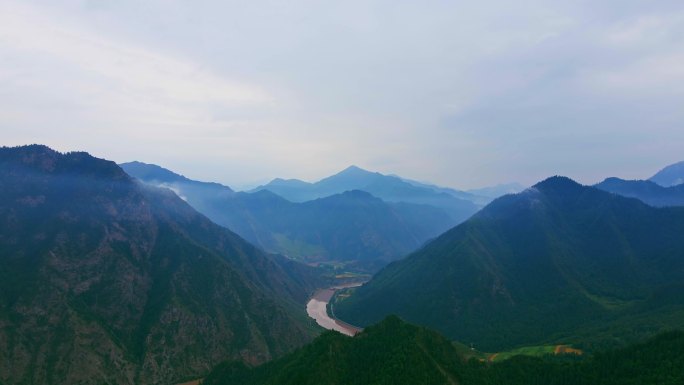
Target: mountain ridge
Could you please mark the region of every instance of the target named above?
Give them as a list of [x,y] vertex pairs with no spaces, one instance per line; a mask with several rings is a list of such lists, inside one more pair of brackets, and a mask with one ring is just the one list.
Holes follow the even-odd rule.
[[203,187],[205,182],[184,181],[175,176],[165,180],[148,177],[153,173],[123,164],[123,168],[133,176],[143,178],[144,182],[170,188],[215,222],[231,229],[265,250],[312,262],[341,261],[351,263],[355,268],[376,270],[387,262],[400,257],[422,245],[427,240],[438,235],[456,223],[447,214],[436,208],[426,205],[385,202],[369,193],[353,190],[300,203],[291,202],[268,190],[258,190],[252,193],[223,191],[212,186]]
[[677,185],[668,187],[664,187],[656,183],[649,180],[625,180],[618,178],[608,178],[594,186],[599,189],[624,196],[638,199],[645,203],[655,207],[678,206],[684,206],[684,185]]
[[326,332],[308,345],[282,358],[261,366],[249,367],[239,363],[226,362],[216,367],[204,380],[204,385],[263,385],[267,384],[292,385],[336,384],[341,385],[374,384],[434,384],[489,385],[493,384],[520,385],[540,384],[553,385],[575,384],[584,385],[655,384],[678,384],[684,380],[684,334],[680,331],[669,332],[624,348],[600,352],[592,356],[554,353],[537,357],[515,356],[500,362],[487,362],[465,357],[473,353],[466,347],[458,348],[436,332],[406,322],[395,316],[389,316],[381,322],[368,328],[352,339],[334,332]]
[[[355,166],[350,166],[343,170],[313,183],[296,180],[289,180],[284,184],[282,179],[258,187],[250,191],[267,189],[294,202],[303,202],[352,190],[361,190],[369,193],[388,202],[400,202],[432,205],[448,212],[456,222],[460,222],[476,212],[482,202],[481,198],[472,196],[464,192],[455,195],[450,193],[451,189],[430,187],[429,185],[400,178],[400,177],[368,171]],[[473,201],[464,198],[469,196]]]
[[[387,266],[349,297],[335,302],[335,314],[343,320],[361,326],[377,321],[387,314],[397,314],[410,321],[434,328],[455,339],[475,343],[482,348],[491,350],[550,341],[562,335],[571,336],[586,326],[589,319],[597,320],[593,328],[611,322],[637,322],[635,316],[659,309],[656,293],[672,292],[684,279],[684,242],[677,234],[684,229],[684,210],[680,208],[656,209],[639,201],[581,185],[566,177],[551,177],[518,194],[498,198],[467,221],[446,232],[416,252]],[[669,304],[681,309],[684,298],[665,296],[673,301]],[[627,333],[627,328],[615,332]]]

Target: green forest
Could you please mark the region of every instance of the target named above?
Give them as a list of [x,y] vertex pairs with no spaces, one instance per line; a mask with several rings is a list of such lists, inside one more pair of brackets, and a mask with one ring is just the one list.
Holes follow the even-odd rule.
[[403,384],[518,385],[618,385],[641,384],[679,385],[684,383],[684,332],[674,331],[661,334],[644,342],[626,347],[582,356],[571,355],[548,355],[540,357],[518,356],[499,362],[492,362],[472,357],[467,359],[453,343],[434,331],[406,323],[394,315],[371,327],[352,339],[335,332],[326,332],[312,343],[280,359],[252,368],[237,362],[227,362],[219,366],[203,381],[203,385],[256,385],[277,384],[281,385],[334,384],[338,385]]

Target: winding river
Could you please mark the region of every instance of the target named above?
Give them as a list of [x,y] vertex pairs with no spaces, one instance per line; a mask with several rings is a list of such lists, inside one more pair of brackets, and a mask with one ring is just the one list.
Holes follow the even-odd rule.
[[326,329],[331,330],[335,330],[349,336],[353,336],[362,330],[362,329],[353,326],[332,318],[327,314],[327,305],[335,292],[340,289],[345,288],[358,286],[362,283],[357,283],[351,285],[341,286],[318,290],[315,294],[309,301],[306,306],[307,314],[317,322],[317,324]]

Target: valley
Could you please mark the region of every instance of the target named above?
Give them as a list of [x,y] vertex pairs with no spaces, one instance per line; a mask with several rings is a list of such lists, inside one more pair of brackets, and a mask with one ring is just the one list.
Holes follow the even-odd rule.
[[526,0],[442,1],[0,0],[0,385],[684,385],[684,5],[684,0],[628,0],[580,1]]
[[[400,374],[427,383],[479,384],[477,376],[496,376],[530,365],[537,370],[565,373],[556,361],[573,363],[572,376],[587,376],[605,352],[631,348],[684,323],[684,241],[678,236],[684,228],[684,208],[676,205],[681,188],[609,179],[598,187],[585,186],[565,177],[551,177],[522,192],[497,198],[459,225],[419,245],[416,241],[404,257],[332,257],[373,245],[366,256],[415,233],[400,233],[408,218],[397,213],[416,213],[414,229],[436,209],[386,202],[361,190],[294,204],[263,190],[243,196],[222,185],[193,181],[157,167],[140,166],[137,176],[151,179],[133,179],[116,164],[84,153],[60,153],[41,145],[0,149],[0,215],[0,289],[0,384],[89,383],[91,378],[110,378],[120,384],[166,384],[204,377],[206,383],[260,384],[273,376],[286,385],[290,376],[356,384],[361,357],[385,369],[363,372],[361,384]],[[326,256],[267,253],[195,210],[194,204],[212,215],[227,215],[237,222],[262,212],[260,221],[298,227],[330,251]],[[304,375],[299,365],[315,365]],[[522,359],[540,360],[524,365]],[[289,243],[301,251],[310,249]],[[670,352],[672,361],[682,358]]]
[[[125,171],[145,184],[172,190],[203,214],[219,225],[225,226],[252,243],[268,252],[280,254],[306,263],[339,266],[358,273],[373,273],[392,261],[400,258],[451,227],[463,221],[476,212],[479,206],[474,202],[441,191],[439,187],[417,187],[398,178],[351,167],[312,185],[325,188],[306,188],[315,190],[315,194],[301,193],[306,199],[296,199],[286,190],[278,188],[283,183],[277,182],[246,192],[236,192],[229,187],[216,183],[195,181],[156,165],[139,162],[128,162],[120,165]],[[482,200],[473,196],[473,200]]]

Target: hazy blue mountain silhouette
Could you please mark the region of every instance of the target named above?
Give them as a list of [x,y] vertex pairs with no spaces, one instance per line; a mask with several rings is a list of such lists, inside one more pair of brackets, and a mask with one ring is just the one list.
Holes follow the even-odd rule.
[[426,241],[437,236],[458,223],[443,210],[432,206],[397,202],[387,202],[359,190],[348,191],[301,203],[291,202],[268,190],[259,190],[252,193],[236,192],[225,186],[213,183],[197,182],[157,166],[136,162],[121,165],[129,174],[149,184],[170,188],[201,212],[217,223],[227,227],[265,250],[312,262],[321,261],[344,261],[359,269],[375,270],[421,246]]
[[596,188],[624,196],[638,199],[652,206],[660,207],[669,206],[684,206],[684,185],[678,185],[670,187],[664,187],[651,181],[635,180],[625,180],[617,178],[608,178],[595,186]]
[[[429,205],[442,209],[450,215],[456,223],[460,223],[476,212],[480,206],[472,201],[457,197],[451,193],[449,189],[436,189],[426,184],[406,181],[398,177],[367,171],[355,166],[351,166],[342,171],[312,184],[298,180],[292,180],[276,179],[268,184],[258,187],[252,191],[268,190],[294,202],[302,202],[341,193],[346,191],[355,190],[365,191],[387,202],[400,202]],[[472,197],[477,201],[481,197]]]
[[667,166],[648,179],[662,186],[667,187],[678,185],[684,183],[684,161]]

